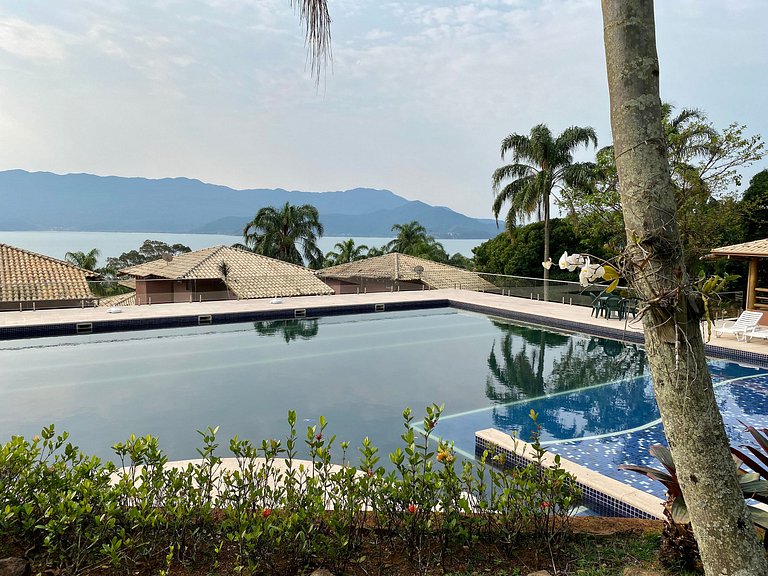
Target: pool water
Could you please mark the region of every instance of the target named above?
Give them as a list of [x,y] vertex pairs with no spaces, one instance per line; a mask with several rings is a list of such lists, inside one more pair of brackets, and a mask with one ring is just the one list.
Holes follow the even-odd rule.
[[[388,313],[110,334],[0,342],[0,442],[14,435],[32,436],[51,423],[70,432],[72,441],[88,453],[112,459],[111,445],[132,435],[156,435],[170,459],[194,458],[200,444],[195,430],[217,425],[223,449],[233,435],[254,440],[285,437],[287,410],[296,410],[301,434],[323,414],[329,421],[328,432],[351,442],[353,460],[363,436],[369,436],[383,454],[382,463],[387,464],[386,453],[398,447],[404,430],[401,412],[408,405],[419,418],[428,403],[445,404],[445,411],[437,432],[466,454],[474,454],[474,431],[492,426],[528,439],[534,428],[528,413],[537,411],[542,441],[553,451],[589,467],[660,494],[660,488],[640,475],[616,471],[621,462],[652,463],[646,448],[664,440],[642,349],[636,346],[589,336],[554,332],[451,309],[401,313]],[[720,361],[709,364],[732,442],[748,442],[739,421],[758,426],[768,426],[768,371]]]

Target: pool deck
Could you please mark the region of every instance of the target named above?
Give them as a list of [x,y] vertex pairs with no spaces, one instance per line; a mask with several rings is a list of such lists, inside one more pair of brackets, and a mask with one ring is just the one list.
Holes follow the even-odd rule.
[[[270,299],[258,299],[146,305],[122,307],[119,314],[110,313],[108,308],[75,308],[16,312],[12,311],[0,312],[0,328],[16,328],[51,325],[139,320],[226,314],[289,312],[296,309],[311,309],[322,314],[323,309],[334,310],[349,306],[369,306],[371,310],[377,304],[423,303],[445,301],[464,309],[503,314],[530,322],[636,341],[642,338],[642,327],[640,321],[599,318],[592,317],[592,308],[454,289],[439,290],[301,297],[285,297],[280,304],[273,304]],[[730,334],[717,339],[713,333],[707,352],[718,357],[724,350],[747,355],[749,360],[768,366],[768,341],[759,339],[749,342],[738,341]]]

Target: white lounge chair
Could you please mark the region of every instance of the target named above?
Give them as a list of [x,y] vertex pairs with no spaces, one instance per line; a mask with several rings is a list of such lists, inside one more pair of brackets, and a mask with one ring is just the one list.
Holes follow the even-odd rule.
[[745,311],[736,319],[726,319],[723,325],[715,328],[715,334],[718,338],[723,334],[734,334],[738,340],[742,340],[746,341],[752,337],[748,333],[754,333],[755,328],[762,317],[763,313],[758,311]]
[[768,340],[768,326],[755,326],[745,331],[746,340],[749,341],[753,338],[757,338],[764,339]]

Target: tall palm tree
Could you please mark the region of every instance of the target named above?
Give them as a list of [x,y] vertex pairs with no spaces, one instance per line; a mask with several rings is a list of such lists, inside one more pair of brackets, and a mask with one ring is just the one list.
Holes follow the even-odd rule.
[[395,252],[429,259],[442,261],[447,260],[447,255],[442,245],[431,236],[427,234],[426,228],[420,223],[414,220],[409,223],[403,224],[396,224],[392,226],[392,231],[398,235],[386,245],[387,250],[391,252]]
[[317,245],[317,241],[323,234],[323,227],[319,220],[319,213],[315,207],[308,204],[297,206],[287,203],[280,209],[270,206],[261,208],[250,222],[243,228],[244,246],[257,253],[284,261],[304,266],[305,259],[309,267],[318,268],[322,265],[322,253]]
[[[592,163],[573,163],[573,152],[581,146],[588,146],[590,142],[597,148],[597,138],[593,128],[575,126],[568,128],[555,138],[545,123],[533,127],[528,136],[514,133],[509,135],[502,141],[500,153],[503,160],[507,153],[512,153],[512,162],[495,170],[492,177],[495,198],[492,208],[497,221],[503,205],[509,201],[510,207],[506,217],[507,228],[511,228],[520,217],[538,213],[540,219],[544,221],[544,250],[543,261],[547,262],[550,257],[550,197],[555,190],[568,186],[576,186],[590,177],[593,167]],[[549,269],[544,267],[545,299]]]
[[69,263],[84,269],[92,271],[95,271],[101,252],[95,248],[86,253],[81,251],[71,252],[66,252],[65,256],[65,260]]
[[335,265],[352,262],[366,258],[365,253],[369,251],[369,247],[365,245],[356,245],[353,237],[335,244],[334,250],[327,253],[325,257],[327,265]]

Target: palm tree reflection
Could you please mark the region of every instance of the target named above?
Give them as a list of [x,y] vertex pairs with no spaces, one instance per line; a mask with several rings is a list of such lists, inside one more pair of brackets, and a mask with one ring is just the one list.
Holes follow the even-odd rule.
[[299,338],[303,340],[309,340],[318,334],[319,327],[317,319],[290,319],[288,320],[262,321],[254,321],[254,328],[259,335],[268,336],[282,335],[285,342],[289,343]]
[[495,341],[487,359],[489,374],[486,381],[486,395],[496,405],[492,415],[495,426],[506,431],[518,431],[520,438],[527,439],[533,429],[529,415],[531,408],[537,411],[543,440],[569,438],[606,433],[628,428],[655,419],[657,412],[649,380],[646,376],[645,353],[635,345],[600,338],[557,334],[533,328],[492,321],[503,332],[497,346]]

